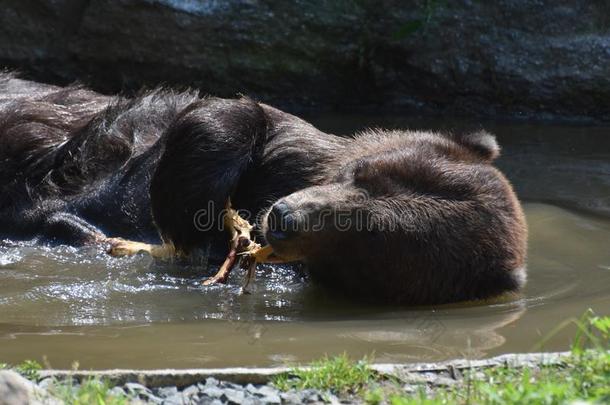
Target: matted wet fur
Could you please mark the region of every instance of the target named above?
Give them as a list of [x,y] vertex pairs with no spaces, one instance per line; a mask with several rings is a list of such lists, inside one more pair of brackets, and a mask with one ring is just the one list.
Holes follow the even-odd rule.
[[184,255],[205,251],[218,260],[226,253],[227,241],[215,215],[208,216],[205,231],[197,221],[203,210],[219,213],[230,196],[233,206],[251,213],[263,235],[279,256],[304,262],[314,281],[363,301],[410,304],[433,304],[485,298],[520,289],[525,280],[526,228],[520,205],[507,180],[491,164],[500,151],[493,136],[484,132],[458,136],[426,132],[369,130],[348,139],[321,132],[301,119],[247,98],[229,99],[202,97],[196,92],[178,92],[162,89],[145,92],[133,98],[107,97],[77,86],[63,88],[23,81],[8,73],[1,73],[0,84],[0,237],[22,240],[33,239],[40,243],[65,243],[75,245],[105,242],[108,235],[152,243],[167,242]]

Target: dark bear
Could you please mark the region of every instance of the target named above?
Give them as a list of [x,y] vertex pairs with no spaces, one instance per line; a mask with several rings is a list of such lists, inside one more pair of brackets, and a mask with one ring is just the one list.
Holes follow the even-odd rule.
[[[227,253],[227,240],[217,215],[230,199],[233,206],[250,214],[259,232],[281,259],[304,262],[312,280],[363,301],[405,304],[435,304],[487,298],[518,290],[525,283],[526,227],[521,207],[507,179],[491,164],[500,152],[494,137],[486,132],[458,135],[425,132],[370,130],[349,138],[323,133],[299,118],[248,98],[226,99],[199,96],[196,92],[148,91],[130,99],[104,96],[77,86],[63,88],[23,81],[7,73],[0,75],[0,237],[49,243],[85,244],[107,242],[107,237],[121,237],[146,242],[171,244],[180,254],[219,260]],[[206,214],[206,229],[199,223],[201,212]]]

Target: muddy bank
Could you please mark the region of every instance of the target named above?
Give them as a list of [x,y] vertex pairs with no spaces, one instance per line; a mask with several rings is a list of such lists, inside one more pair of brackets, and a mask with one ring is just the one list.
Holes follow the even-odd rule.
[[349,0],[336,2],[231,0],[226,2],[155,0],[128,0],[113,2],[97,0],[22,1],[6,0],[0,17],[0,66],[20,69],[35,79],[63,83],[79,79],[106,93],[160,83],[197,86],[206,92],[222,96],[234,96],[238,91],[287,108],[375,108],[472,115],[579,120],[610,120],[610,7],[606,1],[507,0],[499,2],[423,0],[373,2]]

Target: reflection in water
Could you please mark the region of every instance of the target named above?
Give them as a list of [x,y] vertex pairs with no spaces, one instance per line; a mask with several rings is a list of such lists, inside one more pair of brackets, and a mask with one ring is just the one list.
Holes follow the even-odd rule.
[[[563,128],[519,125],[496,127],[505,151],[500,163],[524,200],[530,231],[529,258],[529,282],[522,296],[505,302],[469,304],[423,308],[373,307],[346,300],[311,286],[299,269],[266,265],[258,271],[255,289],[251,295],[238,295],[241,273],[236,273],[227,286],[201,287],[197,268],[152,262],[148,256],[113,259],[96,249],[44,248],[0,241],[0,361],[17,362],[27,358],[41,359],[45,355],[54,367],[68,367],[77,359],[83,367],[190,367],[279,364],[308,361],[321,355],[348,352],[355,357],[373,354],[378,362],[432,361],[465,356],[474,358],[506,352],[530,350],[553,328],[567,318],[580,316],[589,306],[605,314],[610,306],[610,219],[610,146],[605,129]],[[566,329],[549,340],[545,350],[566,350],[574,331]],[[319,118],[324,127],[345,133],[332,122]],[[393,126],[390,118],[377,117],[375,124]],[[361,124],[343,118],[340,123]],[[419,123],[413,127],[433,127]]]

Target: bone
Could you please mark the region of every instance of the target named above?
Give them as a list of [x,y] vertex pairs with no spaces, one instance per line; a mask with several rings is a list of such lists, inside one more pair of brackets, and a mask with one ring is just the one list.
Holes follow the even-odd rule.
[[249,222],[239,216],[238,212],[232,208],[229,200],[227,203],[224,219],[225,228],[229,231],[231,238],[229,244],[229,253],[217,273],[213,276],[203,281],[203,285],[207,286],[219,283],[226,283],[238,256],[241,256],[240,263],[241,267],[246,269],[246,275],[241,289],[242,293],[248,293],[248,287],[253,280],[256,272],[256,267],[258,263],[280,263],[283,261],[274,254],[271,246],[269,245],[263,247],[254,241],[251,235],[253,227]]

